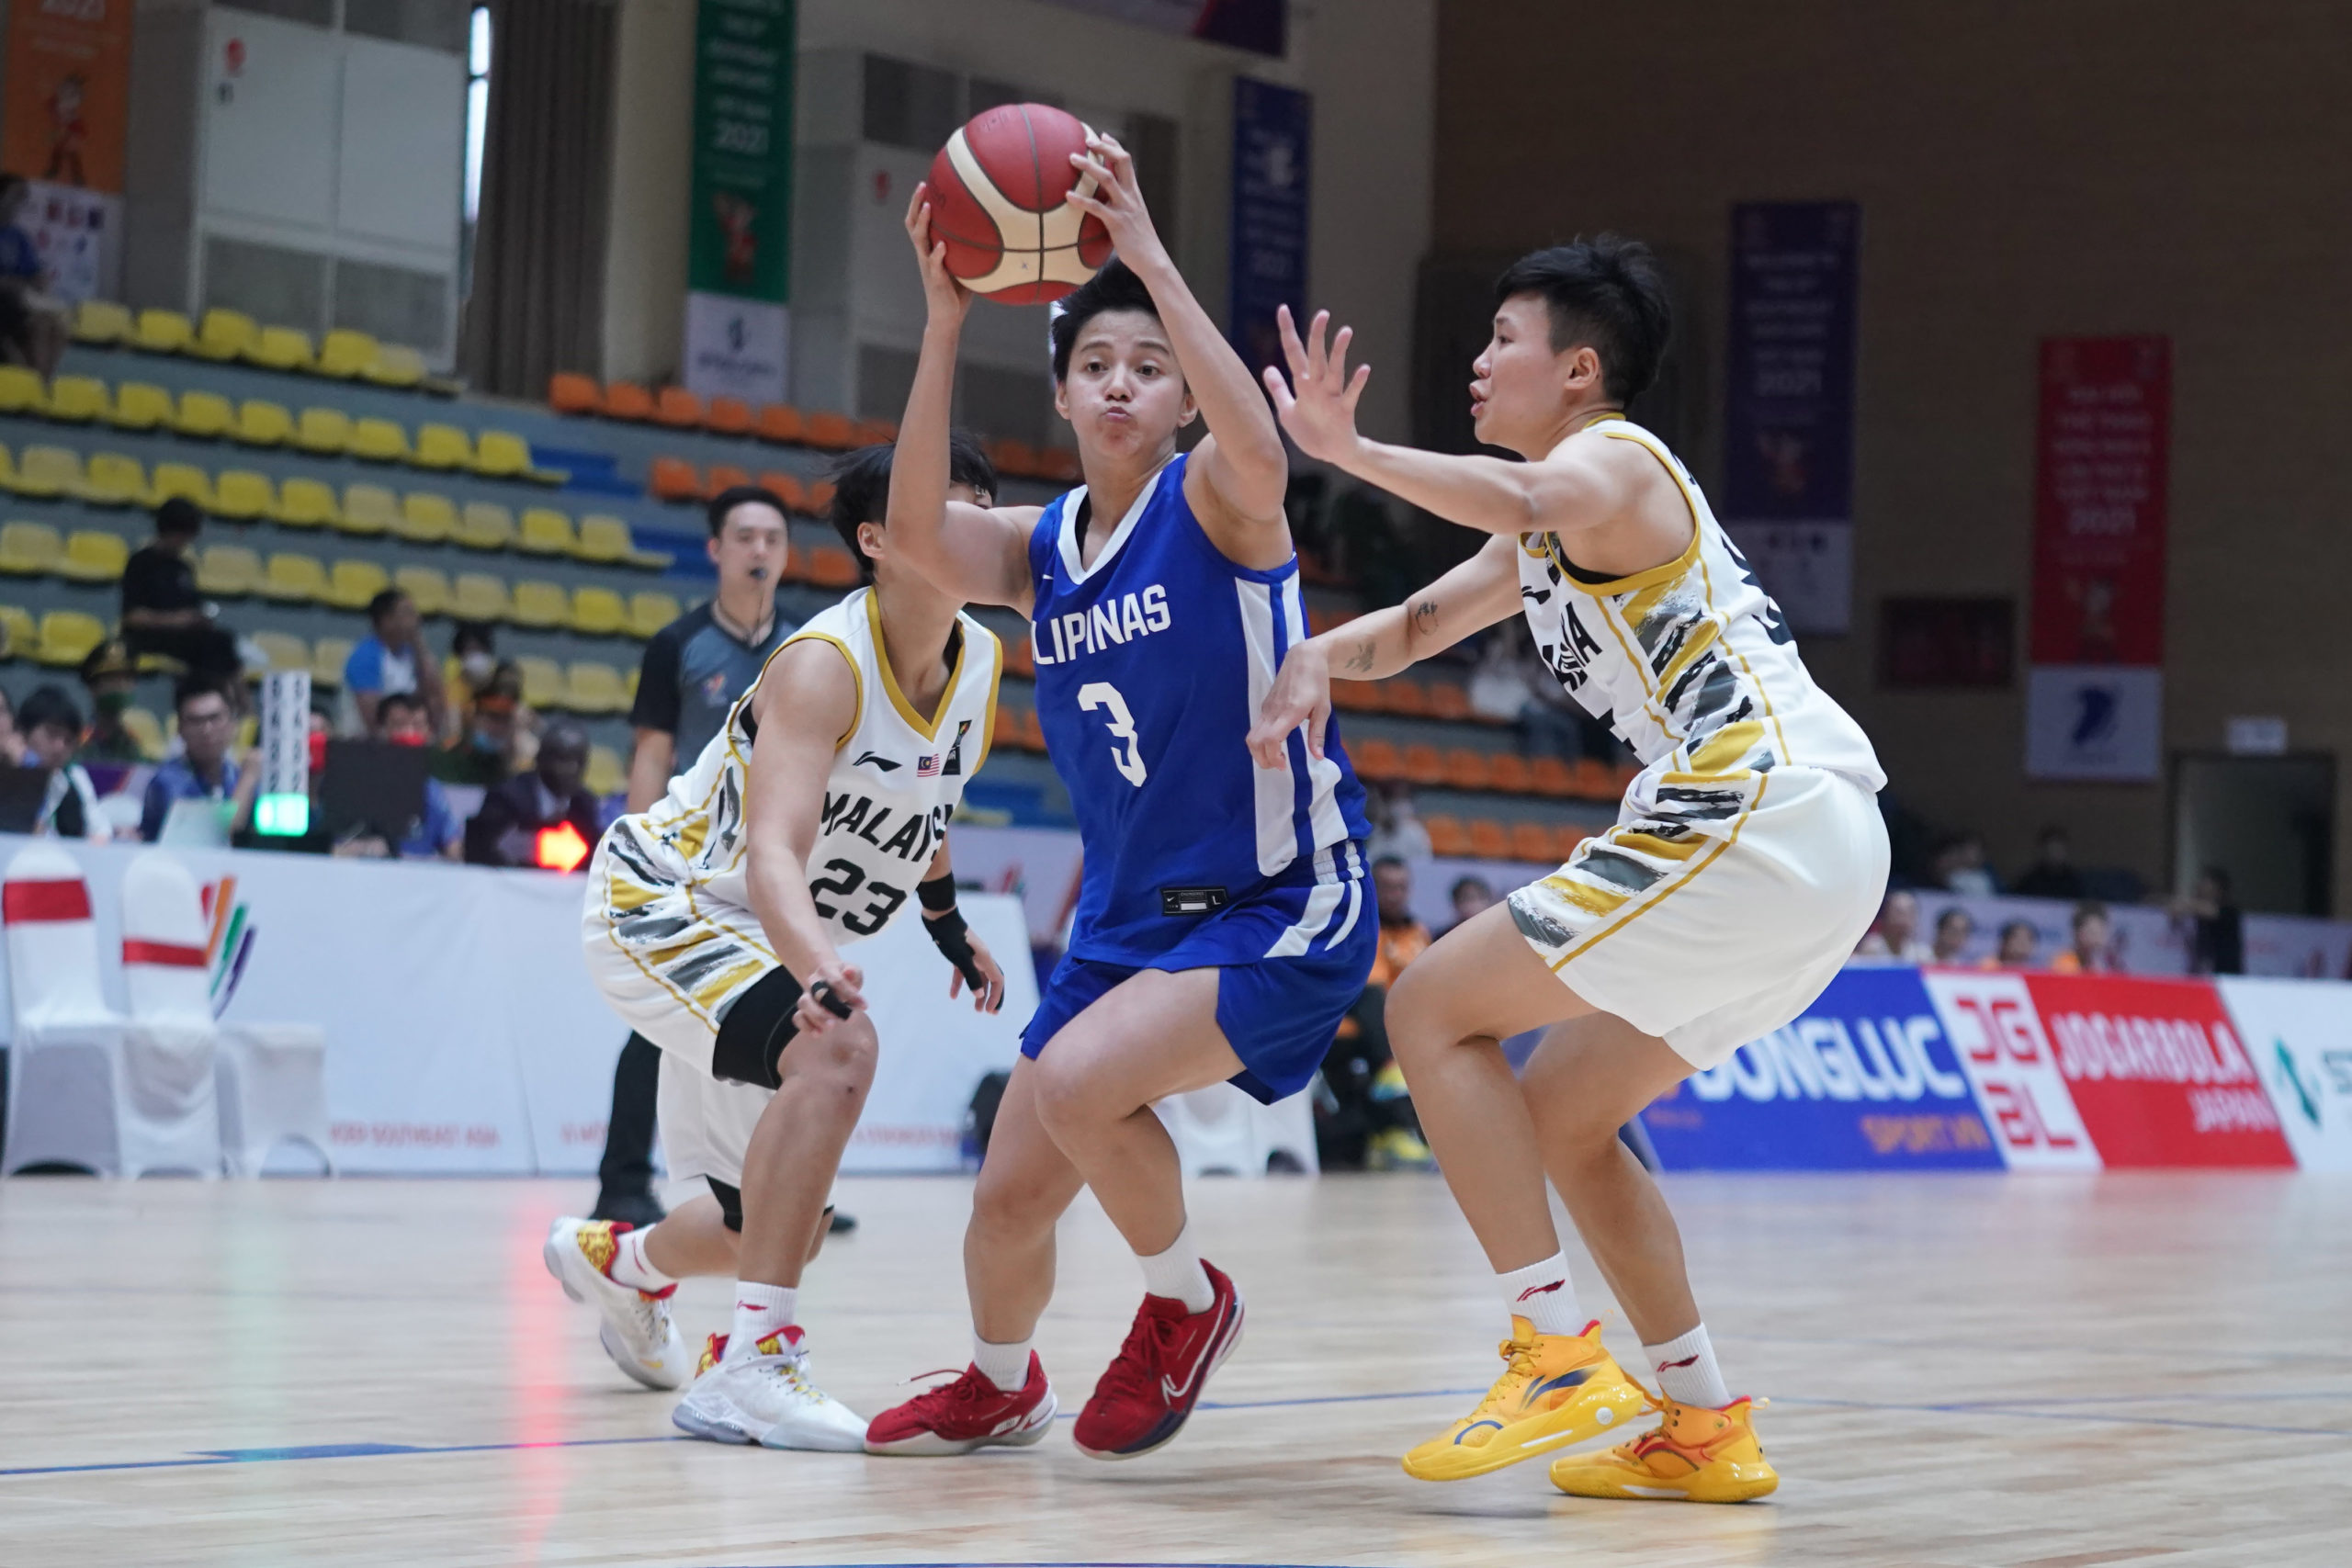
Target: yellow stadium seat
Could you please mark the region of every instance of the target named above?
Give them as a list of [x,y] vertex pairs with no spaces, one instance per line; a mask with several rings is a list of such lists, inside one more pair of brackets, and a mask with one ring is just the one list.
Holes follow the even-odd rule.
[[498,621],[509,618],[511,606],[505,585],[499,578],[485,573],[469,572],[458,574],[453,581],[449,613],[455,619]]
[[172,424],[175,417],[175,409],[170,393],[164,388],[146,383],[126,381],[116,386],[112,404],[106,413],[107,421],[119,428],[133,431],[147,431]]
[[582,518],[574,553],[583,561],[617,563],[628,561],[634,550],[633,537],[626,521],[617,517],[601,514],[591,514]]
[[617,753],[613,749],[595,744],[591,749],[582,781],[592,794],[605,796],[622,793],[628,787],[627,772]]
[[153,502],[145,471],[137,458],[121,453],[99,452],[91,454],[84,479],[75,490],[80,498],[92,504],[109,506],[127,505],[147,506]]
[[187,316],[179,311],[151,308],[139,312],[130,340],[132,346],[154,353],[177,353],[187,351],[193,340],[193,329]]
[[310,644],[300,637],[283,633],[264,631],[251,634],[251,640],[266,657],[268,669],[274,672],[287,672],[310,670],[312,657]]
[[628,608],[619,594],[609,589],[591,585],[580,587],[573,593],[569,624],[583,635],[600,636],[617,635],[625,630],[628,623]]
[[418,386],[425,379],[426,368],[423,356],[415,349],[402,345],[379,344],[374,359],[360,371],[365,378],[378,385],[403,389]]
[[254,340],[243,349],[243,356],[248,362],[266,368],[283,370],[307,369],[312,362],[311,344],[308,333],[290,327],[263,325]]
[[341,688],[345,668],[356,646],[352,639],[334,637],[322,637],[313,643],[310,665],[314,687],[334,690]]
[[413,450],[408,458],[418,467],[438,470],[469,468],[474,460],[472,443],[467,433],[460,428],[444,423],[425,423],[418,428]]
[[338,328],[329,332],[322,343],[317,359],[312,368],[321,375],[345,379],[359,376],[378,356],[379,346],[372,335],[353,329]]
[[197,561],[197,585],[202,592],[226,597],[242,597],[257,592],[263,580],[263,565],[257,553],[248,547],[232,545],[215,545],[201,550]]
[[294,437],[294,425],[291,412],[284,405],[264,400],[246,400],[238,406],[236,421],[228,433],[232,439],[243,444],[256,446],[273,446],[284,445]]
[[330,606],[350,610],[364,610],[375,596],[391,585],[390,574],[375,561],[345,558],[334,562],[330,570],[325,591],[321,596]]
[[19,456],[13,487],[20,493],[36,497],[53,497],[69,493],[78,493],[84,479],[81,457],[71,449],[44,446],[27,446]]
[[467,502],[453,536],[458,545],[478,550],[496,550],[509,547],[515,536],[515,524],[511,511],[503,505],[480,502]]
[[236,423],[234,408],[228,399],[216,392],[191,389],[181,393],[175,426],[180,435],[198,439],[215,439],[227,434]]
[[223,363],[241,357],[258,337],[258,329],[254,320],[242,312],[215,307],[206,311],[187,352],[198,357]]
[[373,415],[356,419],[352,425],[350,451],[352,455],[364,460],[387,462],[409,459],[412,455],[405,429],[396,422]]
[[0,365],[0,414],[10,415],[39,414],[45,411],[47,400],[46,388],[38,373],[29,368],[10,365]]
[[231,469],[220,472],[215,479],[215,495],[213,510],[216,515],[231,521],[253,521],[272,515],[277,504],[271,482],[266,476],[254,471]]
[[105,384],[95,378],[60,375],[54,378],[50,385],[45,413],[51,419],[62,422],[85,423],[104,417],[109,411],[109,400]]
[[403,496],[400,512],[391,522],[391,532],[411,542],[430,544],[447,541],[455,532],[457,522],[457,508],[447,496],[429,491],[410,491]]
[[593,660],[572,661],[566,669],[567,704],[576,712],[594,714],[625,711],[628,702],[619,671],[608,664]]
[[420,615],[428,617],[437,617],[447,613],[451,596],[450,585],[445,574],[435,567],[402,566],[393,572],[393,585],[407,592],[416,605]]
[[375,535],[386,532],[399,516],[399,502],[391,490],[379,485],[356,482],[345,487],[340,517],[334,524],[344,531],[358,535]]
[[163,724],[152,711],[141,706],[130,706],[120,715],[122,727],[139,747],[144,760],[151,761],[161,758],[165,748],[167,739]]
[[682,609],[677,600],[668,593],[656,592],[640,592],[632,595],[630,603],[630,629],[639,638],[650,638],[680,615]]
[[304,409],[300,416],[293,444],[303,450],[322,455],[342,456],[350,452],[352,438],[352,424],[348,415],[339,410],[314,407]]
[[64,552],[55,567],[57,574],[72,581],[96,583],[119,581],[130,552],[128,543],[119,536],[109,531],[78,530],[67,536]]
[[324,481],[305,478],[288,478],[280,483],[277,505],[271,515],[281,525],[300,527],[334,525],[342,513],[334,489]]
[[153,472],[152,497],[156,504],[172,498],[185,498],[208,513],[218,509],[209,477],[202,468],[186,463],[159,463]]
[[566,470],[548,468],[537,465],[526,440],[512,432],[491,430],[479,434],[473,467],[475,471],[486,477],[526,479],[544,483],[560,483],[569,476]]
[[48,524],[18,520],[0,525],[0,572],[23,576],[44,575],[54,571],[64,552],[63,541],[57,528]]
[[0,660],[32,656],[39,645],[39,626],[28,610],[17,605],[0,605]]
[[106,626],[96,617],[81,611],[51,610],[41,617],[33,656],[41,664],[62,668],[78,667],[107,637]]
[[135,325],[129,309],[117,302],[91,299],[81,302],[76,312],[72,333],[75,341],[93,345],[115,345],[134,336]]
[[515,547],[526,553],[543,555],[571,554],[576,549],[577,542],[571,518],[567,514],[550,508],[530,508],[522,513]]
[[625,682],[625,694],[632,706],[639,689],[640,677],[640,666],[633,665],[627,669]]
[[524,701],[533,708],[554,709],[563,705],[564,683],[561,669],[553,660],[526,655],[515,661],[522,678]]
[[289,603],[314,602],[322,599],[329,586],[325,565],[315,557],[297,552],[277,552],[270,555],[259,591],[265,598]]
[[563,588],[558,583],[536,580],[523,580],[513,584],[510,617],[517,626],[537,628],[555,628],[567,625],[570,617],[570,600]]

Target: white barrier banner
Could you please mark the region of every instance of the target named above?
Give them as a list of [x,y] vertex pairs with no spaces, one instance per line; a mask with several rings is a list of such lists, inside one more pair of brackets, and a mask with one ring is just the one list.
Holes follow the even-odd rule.
[[2218,981],[2218,988],[2245,1049],[2269,1095],[2300,1167],[2306,1169],[2352,1171],[2352,987],[2335,984],[2279,979],[2228,977]]

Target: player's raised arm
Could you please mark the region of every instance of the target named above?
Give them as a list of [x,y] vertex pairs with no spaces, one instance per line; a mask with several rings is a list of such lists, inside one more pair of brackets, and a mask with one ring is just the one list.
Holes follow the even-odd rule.
[[1283,504],[1288,482],[1288,463],[1278,425],[1243,362],[1191,292],[1154,229],[1135,175],[1132,157],[1113,137],[1102,134],[1089,139],[1090,156],[1072,154],[1072,163],[1097,182],[1093,196],[1071,195],[1069,201],[1104,222],[1119,258],[1147,287],[1191,393],[1209,429],[1192,459],[1215,506],[1200,519],[1221,547],[1238,543],[1244,550],[1226,549],[1228,556],[1264,554],[1278,542],[1280,559],[1289,555],[1289,536]]
[[1392,675],[1516,613],[1521,603],[1513,539],[1498,537],[1400,604],[1362,615],[1291,649],[1265,697],[1247,741],[1260,767],[1283,768],[1287,736],[1304,724],[1310,754],[1324,756],[1324,733],[1331,709],[1331,679],[1376,680]]
[[842,963],[808,890],[806,863],[819,833],[827,781],[840,744],[854,729],[858,718],[858,676],[832,643],[811,639],[786,646],[775,656],[753,699],[758,728],[745,786],[749,900],[778,959],[808,988],[822,981],[850,1008],[864,1007],[859,971]]
[[886,523],[893,547],[937,588],[963,602],[1007,605],[1029,614],[1034,592],[1027,555],[1029,533],[1039,508],[986,509],[949,500],[949,445],[954,375],[961,327],[973,296],[945,268],[945,244],[933,242],[928,185],[918,185],[904,221],[922,271],[929,312],[916,374],[904,412],[893,460]]
[[1371,367],[1361,364],[1351,378],[1345,361],[1352,329],[1343,328],[1328,343],[1329,312],[1317,312],[1302,340],[1285,306],[1278,310],[1278,324],[1290,378],[1270,366],[1264,376],[1282,425],[1302,451],[1451,522],[1491,534],[1572,533],[1607,522],[1631,503],[1634,476],[1648,459],[1600,444],[1562,442],[1549,456],[1519,463],[1481,455],[1445,455],[1367,440],[1356,429],[1356,409]]

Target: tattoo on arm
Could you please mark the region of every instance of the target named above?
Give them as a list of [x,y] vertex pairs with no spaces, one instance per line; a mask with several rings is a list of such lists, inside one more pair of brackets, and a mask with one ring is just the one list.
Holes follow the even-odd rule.
[[1367,637],[1358,642],[1353,652],[1346,661],[1344,668],[1354,672],[1367,672],[1373,668],[1374,661],[1374,642]]
[[1424,600],[1412,611],[1412,623],[1414,630],[1419,635],[1425,637],[1432,635],[1436,627],[1439,616],[1438,607],[1435,600]]

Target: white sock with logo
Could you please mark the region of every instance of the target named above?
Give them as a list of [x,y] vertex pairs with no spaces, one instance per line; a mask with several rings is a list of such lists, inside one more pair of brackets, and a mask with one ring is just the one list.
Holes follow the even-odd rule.
[[973,1364],[985,1378],[1003,1393],[1018,1393],[1025,1387],[1034,1340],[1030,1337],[1015,1343],[996,1344],[986,1340],[976,1332],[973,1338],[974,1350]]
[[797,1288],[738,1280],[734,1287],[734,1309],[729,1336],[723,1359],[728,1363],[760,1353],[755,1348],[761,1339],[777,1335],[793,1324],[797,1303]]
[[1573,1336],[1581,1333],[1587,1323],[1568,1273],[1564,1252],[1557,1252],[1544,1261],[1497,1276],[1508,1313],[1527,1319],[1539,1334]]
[[1733,1401],[1720,1371],[1707,1330],[1702,1323],[1681,1336],[1660,1345],[1644,1345],[1644,1351],[1658,1379],[1663,1393],[1683,1404],[1719,1409]]
[[659,1294],[673,1287],[677,1281],[650,1264],[644,1249],[650,1230],[629,1230],[615,1236],[615,1251],[606,1269],[607,1276],[616,1282],[649,1294]]
[[1149,1294],[1180,1300],[1192,1314],[1206,1311],[1215,1302],[1215,1294],[1190,1235],[1189,1219],[1174,1244],[1159,1255],[1138,1256]]

